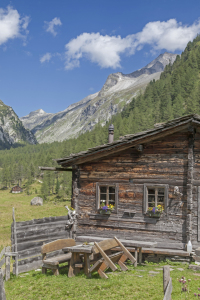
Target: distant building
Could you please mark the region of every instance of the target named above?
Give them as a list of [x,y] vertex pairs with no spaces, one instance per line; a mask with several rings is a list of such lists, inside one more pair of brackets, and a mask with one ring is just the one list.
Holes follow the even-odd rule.
[[11,192],[14,193],[19,193],[23,192],[23,190],[20,186],[16,185],[12,187]]

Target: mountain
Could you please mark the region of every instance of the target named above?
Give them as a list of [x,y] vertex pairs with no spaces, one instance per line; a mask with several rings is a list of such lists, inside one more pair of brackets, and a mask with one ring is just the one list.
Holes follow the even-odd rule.
[[22,123],[16,114],[11,107],[6,105],[0,100],[0,149],[4,149],[9,148],[12,146],[16,146],[18,144],[36,144],[37,142],[32,132],[24,128],[23,124]]
[[71,138],[76,137],[80,134],[92,129],[98,122],[103,126],[112,116],[123,110],[125,105],[131,102],[132,98],[138,95],[140,91],[143,91],[149,82],[153,80],[158,80],[162,71],[163,71],[166,65],[175,61],[177,55],[165,52],[166,53],[160,55],[145,67],[129,74],[124,74],[120,72],[114,73],[109,75],[105,83],[100,91],[94,94],[90,95],[78,102],[69,106],[68,108],[61,112],[55,113],[47,113],[40,109],[33,112],[26,116],[21,118],[23,125],[34,133],[39,143],[58,141],[62,141]]

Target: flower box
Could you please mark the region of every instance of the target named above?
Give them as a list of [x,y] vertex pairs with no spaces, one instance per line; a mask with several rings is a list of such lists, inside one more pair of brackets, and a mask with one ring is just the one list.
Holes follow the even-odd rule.
[[148,213],[147,211],[147,216],[155,218],[159,218],[162,214],[162,212],[156,212],[154,213],[149,211]]
[[100,214],[109,215],[110,215],[112,210],[110,209],[106,209],[108,210],[100,208],[99,211]]

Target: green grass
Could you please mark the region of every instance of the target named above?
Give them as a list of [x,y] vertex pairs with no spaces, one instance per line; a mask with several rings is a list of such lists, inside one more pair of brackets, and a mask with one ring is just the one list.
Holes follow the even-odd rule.
[[49,201],[45,202],[43,206],[31,206],[30,203],[31,199],[36,196],[35,191],[35,187],[39,191],[41,185],[34,183],[30,189],[31,195],[28,195],[24,192],[20,194],[13,194],[9,192],[11,190],[0,190],[0,251],[4,247],[11,244],[10,236],[11,237],[12,212],[13,206],[15,209],[15,214],[16,222],[42,218],[44,217],[57,216],[62,216],[67,214],[67,209],[63,206],[68,205],[70,206],[70,201],[56,201],[55,196],[50,197]]
[[[135,268],[129,265],[129,270],[125,272],[116,271],[118,272],[108,274],[109,280],[101,279],[97,273],[94,274],[90,280],[82,273],[73,278],[67,278],[67,269],[62,270],[60,275],[57,277],[53,275],[50,270],[46,275],[41,274],[41,271],[33,271],[26,273],[27,275],[20,274],[21,277],[12,276],[10,281],[6,282],[5,285],[7,299],[12,300],[18,300],[25,299],[29,300],[36,299],[46,299],[44,300],[53,299],[85,299],[98,300],[111,299],[119,300],[124,299],[145,300],[150,299],[155,300],[159,300],[163,298],[163,275],[162,270],[155,270],[162,267],[165,264],[149,264]],[[186,264],[176,264],[171,268],[175,269],[171,273],[173,287],[172,300],[178,300],[185,299],[185,294],[181,294],[181,285],[177,279],[183,276],[191,280],[189,288],[190,292],[187,299],[194,299],[194,293],[198,293],[198,287],[200,287],[200,279],[199,274],[195,271],[190,270]],[[150,276],[149,270],[160,272],[157,274],[152,274],[155,276]],[[179,271],[180,266],[185,271]]]

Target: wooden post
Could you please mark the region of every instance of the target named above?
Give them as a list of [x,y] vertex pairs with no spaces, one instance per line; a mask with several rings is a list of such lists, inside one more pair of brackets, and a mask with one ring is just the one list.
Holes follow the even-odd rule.
[[189,128],[190,132],[188,144],[188,161],[187,180],[187,213],[186,228],[187,242],[192,239],[192,217],[193,199],[192,193],[193,183],[193,173],[194,151],[194,128],[192,127],[193,128]]
[[6,298],[4,286],[3,276],[1,268],[0,269],[0,300],[6,300]]
[[[10,279],[10,257],[9,255],[5,255],[5,265],[6,263],[5,270],[5,279],[6,281]],[[7,247],[6,248],[6,252],[10,252],[10,246],[9,246]]]
[[172,284],[172,282],[170,276],[170,267],[168,266],[164,266],[163,269],[163,286],[164,296],[163,300],[171,300]]
[[[17,241],[16,228],[15,213],[14,206],[13,209],[13,230],[14,234],[13,235],[14,239],[14,243],[15,247],[14,252],[17,252]],[[16,255],[15,258],[15,275],[18,276],[18,255]]]
[[135,247],[135,260],[136,260],[134,264],[134,267],[137,267],[137,262],[138,254],[137,249],[138,251],[138,247]]
[[198,212],[197,217],[198,215],[197,219],[198,223],[198,243],[200,240],[200,186],[198,186],[198,197],[197,195],[198,203]]

